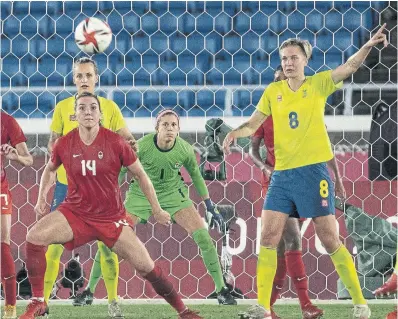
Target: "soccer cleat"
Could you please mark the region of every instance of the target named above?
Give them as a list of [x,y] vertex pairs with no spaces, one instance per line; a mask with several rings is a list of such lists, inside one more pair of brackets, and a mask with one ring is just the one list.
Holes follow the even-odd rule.
[[389,279],[379,288],[373,292],[377,297],[380,297],[384,295],[396,294],[398,290],[397,274],[395,273],[393,273]]
[[271,309],[271,315],[272,319],[281,319],[281,317],[280,317],[276,314],[272,308]]
[[369,319],[371,316],[371,312],[369,307],[367,306],[369,305],[354,305],[353,314],[353,318],[356,319]]
[[323,310],[322,310],[311,303],[309,303],[302,308],[302,318],[305,319],[317,319],[322,317],[324,313]]
[[253,305],[255,306],[251,306],[246,312],[241,312],[238,314],[240,318],[241,319],[273,319],[271,311],[267,310],[261,306],[259,305]]
[[178,319],[203,319],[203,317],[199,316],[199,312],[198,311],[194,311],[187,308],[183,312],[179,314]]
[[391,312],[388,314],[387,315],[386,319],[397,319],[398,315],[398,307],[394,310],[396,311]]
[[112,302],[108,304],[108,313],[110,318],[124,318],[124,316],[121,310],[118,302],[117,302],[115,298]]
[[47,305],[45,301],[41,301],[36,299],[32,299],[30,303],[28,305],[25,311],[19,318],[20,319],[32,319],[43,316],[47,316],[48,314],[48,310]]
[[3,319],[15,319],[17,318],[16,311],[16,306],[8,305],[6,305],[4,310]]
[[92,294],[89,288],[87,288],[81,293],[76,295],[75,299],[73,301],[73,306],[80,306],[91,305],[93,302],[93,292]]
[[217,299],[219,304],[222,305],[237,305],[237,303],[230,291],[227,287],[223,287],[221,291],[217,294]]

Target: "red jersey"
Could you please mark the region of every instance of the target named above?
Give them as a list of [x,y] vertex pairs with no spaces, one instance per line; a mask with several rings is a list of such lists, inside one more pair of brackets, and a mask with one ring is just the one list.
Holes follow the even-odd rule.
[[[26,142],[26,138],[21,128],[15,119],[11,116],[2,111],[0,112],[1,134],[1,145],[5,144],[9,144],[13,147],[20,143]],[[6,175],[4,167],[4,159],[2,156],[1,163],[1,193],[3,194],[8,188],[8,182],[6,178]]]
[[[275,165],[274,142],[274,133],[272,116],[269,116],[257,130],[254,134],[253,136],[264,140],[264,146],[266,147],[267,151],[267,156],[265,162],[268,165],[274,167]],[[262,178],[262,182],[263,186],[269,184],[269,179],[263,174]]]
[[97,136],[91,145],[85,145],[80,138],[78,128],[75,129],[66,135],[62,137],[56,142],[52,153],[51,160],[57,166],[63,164],[67,174],[68,188],[67,195],[63,203],[58,207],[61,212],[63,207],[71,211],[76,215],[80,216],[83,220],[111,222],[118,221],[124,218],[126,213],[122,200],[118,179],[119,172],[123,166],[127,167],[135,162],[137,158],[130,146],[117,134],[101,126]]

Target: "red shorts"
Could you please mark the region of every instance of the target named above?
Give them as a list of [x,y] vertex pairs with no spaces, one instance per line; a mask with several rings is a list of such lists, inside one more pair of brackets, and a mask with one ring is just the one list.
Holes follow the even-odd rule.
[[5,191],[1,193],[1,215],[11,214],[12,212],[12,200],[11,193],[7,188]]
[[82,218],[76,215],[68,209],[60,206],[57,210],[61,212],[64,215],[73,231],[73,240],[64,244],[65,248],[71,250],[92,241],[97,240],[102,241],[107,247],[112,248],[117,241],[121,233],[124,226],[128,226],[133,227],[133,222],[130,216],[126,215],[125,218],[116,222],[109,222],[103,221],[99,222],[83,220]]
[[[264,199],[265,200],[269,185],[269,183],[263,183],[262,186],[262,190],[261,195]],[[303,222],[308,218],[298,218],[299,222]],[[292,215],[289,217],[297,218],[297,217]],[[261,213],[260,212],[260,216],[256,216],[259,217],[261,217]],[[296,212],[297,214],[297,211]]]

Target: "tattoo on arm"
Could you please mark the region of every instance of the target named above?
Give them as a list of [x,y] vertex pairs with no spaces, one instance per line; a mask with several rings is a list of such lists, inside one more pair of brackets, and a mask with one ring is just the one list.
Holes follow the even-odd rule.
[[347,64],[350,68],[357,69],[361,66],[361,63],[358,61],[354,59],[349,59],[347,62]]

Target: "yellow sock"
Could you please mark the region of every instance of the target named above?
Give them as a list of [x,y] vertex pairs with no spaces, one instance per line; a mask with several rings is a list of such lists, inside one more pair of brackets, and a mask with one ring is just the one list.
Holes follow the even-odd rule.
[[276,249],[272,249],[261,246],[259,255],[258,259],[257,270],[257,280],[258,300],[258,304],[264,307],[265,309],[270,310],[270,302],[272,291],[273,281],[276,273],[277,265],[277,254]]
[[101,253],[100,261],[102,274],[104,280],[108,295],[108,301],[110,302],[115,299],[117,300],[117,291],[118,285],[119,267],[118,258],[116,254],[111,251],[104,243],[98,241],[98,248]]
[[331,253],[331,258],[338,274],[352,298],[353,304],[358,305],[367,303],[363,296],[358,277],[352,257],[344,245],[341,245],[332,255]]
[[46,255],[46,261],[47,265],[44,280],[44,298],[47,304],[48,302],[55,282],[59,273],[59,269],[60,259],[64,250],[63,246],[58,244],[54,244],[49,246]]

